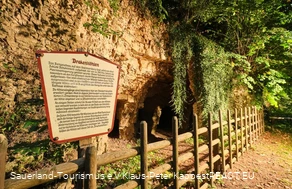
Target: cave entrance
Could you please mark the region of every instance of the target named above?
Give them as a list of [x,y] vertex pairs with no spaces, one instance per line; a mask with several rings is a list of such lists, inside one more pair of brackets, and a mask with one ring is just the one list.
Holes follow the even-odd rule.
[[157,125],[157,129],[158,131],[161,130],[169,132],[173,131],[172,130],[172,117],[175,116],[175,112],[173,110],[170,106],[166,106],[162,108],[161,112],[160,121],[159,119],[159,124]]
[[114,126],[112,130],[108,135],[108,137],[113,138],[118,138],[120,137],[120,133],[119,124],[120,120],[118,116],[119,108],[120,110],[123,104],[123,102],[119,100],[117,100],[115,112],[115,117],[114,115],[115,119],[114,122]]
[[114,125],[113,130],[107,135],[111,138],[119,138],[119,120],[116,118],[115,117]]
[[[148,126],[148,141],[153,142],[162,139],[168,139],[172,137],[172,118],[176,115],[172,107],[171,101],[172,89],[172,81],[158,81],[149,88],[145,97],[144,102],[140,103],[140,109],[138,109],[137,121],[135,126],[136,132],[139,137],[140,123],[142,121],[146,121]],[[189,131],[192,127],[193,105],[192,96],[190,96],[185,104],[184,116],[185,114],[184,120],[182,124],[182,128],[179,129],[179,133]],[[187,94],[191,94],[190,92]]]
[[140,129],[139,123],[142,121],[146,121],[148,126],[148,140],[152,141],[156,141],[156,140],[169,138],[171,136],[172,126],[172,118],[175,114],[171,107],[172,82],[156,81],[148,90],[145,99],[141,106],[142,106],[138,111],[138,115],[136,125],[136,130],[139,135],[139,127]]

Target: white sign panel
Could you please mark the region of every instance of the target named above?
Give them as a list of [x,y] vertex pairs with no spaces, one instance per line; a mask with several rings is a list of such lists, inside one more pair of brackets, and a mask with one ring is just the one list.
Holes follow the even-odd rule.
[[119,77],[120,66],[106,59],[84,52],[50,52],[38,51],[37,54],[40,73],[42,84],[42,88],[45,104],[50,136],[51,140],[57,143],[61,143],[71,141],[78,140],[108,133],[113,129]]

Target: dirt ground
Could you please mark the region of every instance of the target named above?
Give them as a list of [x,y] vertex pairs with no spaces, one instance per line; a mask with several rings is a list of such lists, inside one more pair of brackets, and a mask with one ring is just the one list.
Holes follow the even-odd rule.
[[[240,189],[263,189],[267,188],[274,189],[292,189],[292,136],[278,131],[266,132],[253,144],[251,148],[240,157],[238,162],[234,162],[232,170],[228,170],[225,174],[225,178],[215,180],[215,184],[214,188],[225,189],[225,188]],[[179,148],[180,154],[184,153],[187,150],[191,149],[192,145],[187,142],[181,142]],[[170,162],[172,150],[170,146],[158,152],[158,154],[163,154]],[[128,142],[117,139],[109,143],[114,148],[120,148]],[[188,160],[179,166],[181,170],[186,169],[191,171],[194,169],[189,169],[193,164],[193,160]],[[131,146],[135,146],[135,143],[132,143]],[[182,187],[186,189],[190,187]],[[128,148],[130,144],[128,143]]]
[[239,158],[239,161],[232,165],[234,166],[232,170],[228,170],[226,175],[228,175],[228,172],[240,172],[240,176],[236,178],[227,179],[228,178],[217,181],[217,188],[249,189],[254,188],[262,189],[267,188],[276,189],[281,188],[288,189],[292,188],[292,138],[287,134],[278,131],[274,132],[265,132],[254,145],[250,150],[243,154],[243,156]]
[[[224,178],[216,180],[215,188],[226,189],[264,189],[268,188],[273,189],[292,189],[292,135],[277,131],[272,132],[266,132],[256,141],[252,147],[239,158],[239,161],[233,164],[233,169],[226,172],[228,178]],[[137,146],[137,142],[130,142],[125,140],[110,138],[108,142],[108,147],[109,151],[117,151],[123,149],[128,149],[132,147]],[[153,159],[166,159],[165,163],[171,161],[172,151],[172,147],[170,146],[166,148],[155,152]],[[194,147],[190,141],[185,141],[180,143],[179,144],[179,154],[182,154]],[[191,159],[178,166],[180,170],[189,170],[186,172],[190,173],[193,169],[194,161]],[[234,173],[239,172],[239,176],[236,178],[227,174]],[[190,187],[181,187],[185,189]]]

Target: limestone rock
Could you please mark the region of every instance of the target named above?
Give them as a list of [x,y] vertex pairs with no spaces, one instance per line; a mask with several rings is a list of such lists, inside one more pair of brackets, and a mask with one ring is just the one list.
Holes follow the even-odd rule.
[[[111,9],[107,1],[94,1],[97,8],[87,6],[83,1],[79,0],[75,1],[71,0],[65,1],[54,0],[50,1],[26,1],[13,0],[9,1],[3,1],[0,13],[0,19],[1,23],[0,30],[0,68],[1,74],[0,100],[1,104],[0,115],[12,113],[20,103],[42,98],[39,76],[35,55],[35,50],[49,50],[76,51],[77,48],[81,48],[94,54],[100,55],[108,59],[121,65],[121,71],[119,89],[118,88],[119,97],[117,111],[117,116],[120,133],[120,138],[130,138],[134,136],[134,125],[137,121],[137,113],[146,98],[148,89],[157,82],[169,82],[172,80],[171,71],[172,66],[167,55],[167,42],[166,27],[162,24],[158,25],[148,17],[144,16],[127,0],[121,0],[119,10],[115,13]],[[105,30],[112,31],[112,33],[105,35],[91,31],[92,27],[87,28],[83,27],[86,22],[91,23],[94,19],[107,20],[108,26]],[[30,115],[36,114],[38,118],[45,117],[44,111],[36,111],[36,108],[32,108]]]

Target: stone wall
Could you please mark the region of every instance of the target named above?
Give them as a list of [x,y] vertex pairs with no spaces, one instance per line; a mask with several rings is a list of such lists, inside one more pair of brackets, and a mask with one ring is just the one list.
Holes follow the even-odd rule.
[[[154,21],[148,16],[143,15],[129,0],[121,0],[119,8],[115,13],[106,1],[95,1],[89,6],[80,0],[52,0],[48,1],[40,0],[2,0],[0,14],[0,82],[1,124],[6,124],[12,115],[19,110],[24,103],[30,103],[29,110],[21,116],[21,120],[32,119],[45,119],[43,103],[37,107],[37,102],[42,98],[39,74],[35,56],[35,50],[51,50],[74,51],[79,48],[104,57],[121,65],[121,71],[118,95],[117,119],[121,138],[132,138],[134,134],[134,126],[137,121],[137,112],[143,105],[148,89],[157,82],[172,82],[171,65],[167,50],[167,34],[165,26]],[[108,20],[108,25],[100,30],[111,31],[105,34],[91,32],[92,27],[84,28],[84,23],[91,23],[96,18],[100,20]]]

